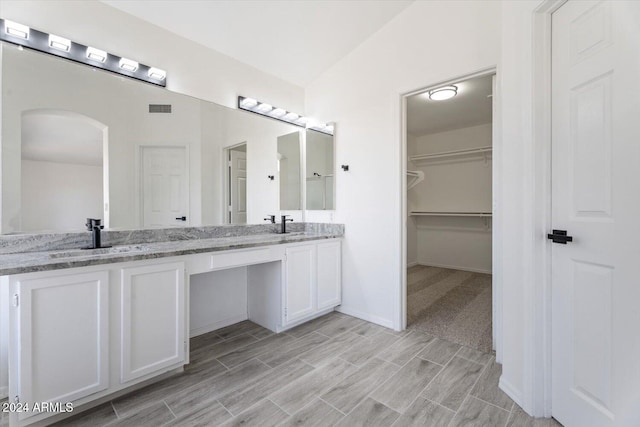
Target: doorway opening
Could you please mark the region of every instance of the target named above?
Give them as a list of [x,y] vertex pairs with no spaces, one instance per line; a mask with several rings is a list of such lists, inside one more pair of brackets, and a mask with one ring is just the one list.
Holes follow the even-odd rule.
[[227,167],[225,191],[225,224],[247,224],[247,143],[242,143],[225,149],[225,159]]
[[405,96],[406,191],[404,195],[406,218],[406,236],[403,241],[406,258],[406,275],[404,279],[404,318],[407,328],[421,331],[442,339],[487,353],[495,350],[493,317],[495,296],[492,271],[493,233],[492,229],[493,203],[492,154],[493,146],[495,69],[423,89]]

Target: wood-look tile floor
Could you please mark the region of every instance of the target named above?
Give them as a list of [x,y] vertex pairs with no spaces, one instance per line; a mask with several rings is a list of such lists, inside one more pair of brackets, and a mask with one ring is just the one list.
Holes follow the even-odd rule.
[[437,267],[414,266],[407,270],[407,325],[409,329],[416,329],[459,344],[484,352],[491,352],[492,346],[492,275]]
[[530,418],[497,387],[501,368],[490,355],[440,339],[417,330],[397,332],[335,312],[278,335],[247,321],[191,339],[191,362],[182,373],[61,422],[65,426],[295,426],[486,426],[549,427],[559,425],[552,420]]

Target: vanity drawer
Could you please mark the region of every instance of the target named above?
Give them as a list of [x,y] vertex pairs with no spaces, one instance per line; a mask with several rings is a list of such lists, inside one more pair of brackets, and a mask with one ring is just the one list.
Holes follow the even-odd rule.
[[265,248],[246,250],[241,250],[210,255],[210,269],[217,270],[231,267],[249,265],[272,261],[278,259],[278,257],[271,248],[265,246]]

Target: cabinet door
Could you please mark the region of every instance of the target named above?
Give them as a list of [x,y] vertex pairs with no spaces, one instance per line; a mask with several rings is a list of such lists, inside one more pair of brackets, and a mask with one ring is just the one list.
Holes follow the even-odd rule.
[[284,306],[285,310],[283,323],[284,325],[294,322],[311,314],[315,311],[314,304],[315,306],[315,255],[316,257],[315,245],[306,245],[291,247],[286,249],[286,256],[284,296]]
[[185,275],[184,262],[149,265],[122,269],[121,296],[121,322],[122,327],[121,342],[121,381],[126,382],[183,362],[185,358],[185,338],[184,334],[185,318]]
[[325,243],[321,243],[317,245],[317,309],[321,310],[334,307],[341,304],[341,241],[332,241]]
[[[108,388],[109,365],[108,288],[108,270],[87,273],[19,280],[14,281],[12,319],[15,323],[12,327],[13,341],[18,343],[15,356],[19,367],[14,372],[18,381],[17,391],[21,402],[71,402]],[[19,419],[24,419],[37,413],[19,413]]]

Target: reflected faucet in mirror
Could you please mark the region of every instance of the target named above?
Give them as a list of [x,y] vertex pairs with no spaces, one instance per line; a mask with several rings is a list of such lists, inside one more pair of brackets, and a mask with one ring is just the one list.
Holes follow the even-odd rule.
[[270,221],[270,223],[275,224],[276,222],[275,218],[277,217],[274,215],[269,215],[265,218],[263,219],[266,221]]
[[92,232],[92,246],[84,248],[82,249],[91,249],[106,248],[111,246],[101,246],[101,230],[105,227],[101,223],[101,219],[87,218],[86,226],[88,231]]

